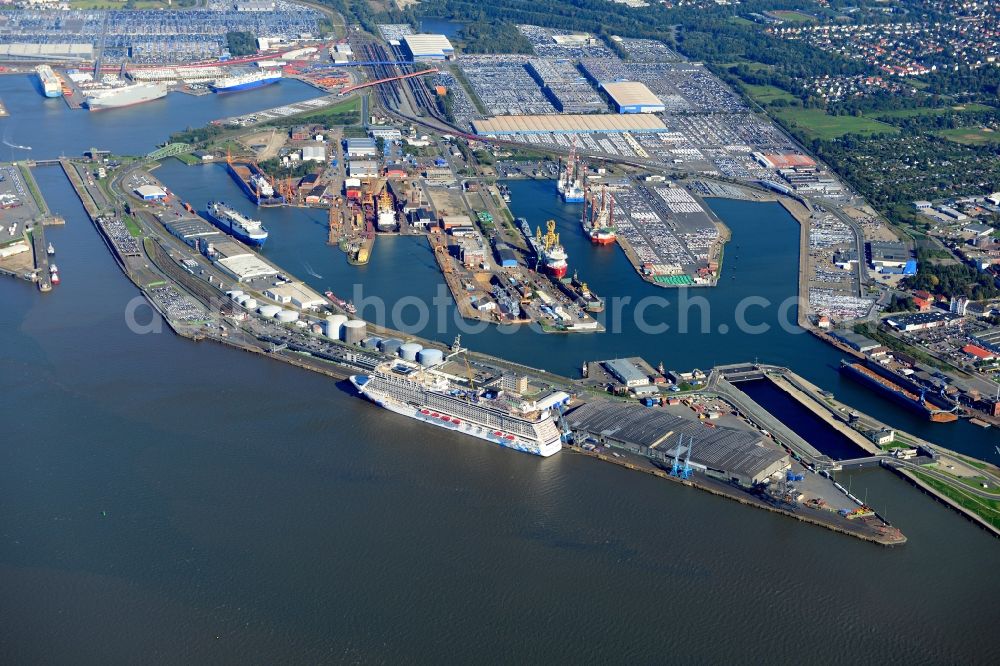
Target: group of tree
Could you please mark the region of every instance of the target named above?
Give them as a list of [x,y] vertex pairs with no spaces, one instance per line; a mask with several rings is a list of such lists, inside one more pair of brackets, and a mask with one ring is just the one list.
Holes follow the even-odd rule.
[[257,51],[257,41],[255,35],[249,32],[235,31],[226,32],[226,38],[227,48],[231,55],[236,56],[254,55]]
[[943,295],[948,298],[962,296],[974,300],[981,300],[995,298],[1000,295],[1000,291],[996,284],[996,279],[991,272],[982,272],[963,264],[939,264],[932,261],[923,252],[918,250],[918,262],[919,266],[917,275],[905,278],[901,284],[906,288],[914,290],[925,290],[931,293]]

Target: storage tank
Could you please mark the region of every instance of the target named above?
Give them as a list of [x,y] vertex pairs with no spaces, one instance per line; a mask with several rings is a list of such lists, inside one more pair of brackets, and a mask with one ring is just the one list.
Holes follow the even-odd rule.
[[366,338],[362,341],[361,346],[366,349],[377,349],[382,341],[382,339],[374,336]]
[[265,306],[260,306],[257,310],[258,313],[265,317],[269,318],[273,317],[283,309],[279,306],[275,305],[263,305]]
[[343,326],[341,339],[348,344],[360,344],[366,335],[367,323],[362,320],[357,319],[347,321]]
[[437,365],[443,362],[444,356],[444,352],[438,349],[428,348],[426,349],[422,349],[417,355],[417,361],[422,365],[426,367]]
[[298,320],[299,316],[298,312],[290,310],[280,309],[274,316],[277,320],[283,323],[290,323]]
[[233,300],[238,300],[238,297],[245,295],[242,290],[231,290],[226,292],[227,296],[228,296]]
[[324,327],[324,333],[327,338],[340,340],[341,335],[341,331],[344,324],[349,320],[347,316],[339,314],[334,315],[330,315],[326,317]]
[[253,298],[247,298],[240,304],[248,310],[253,310],[258,307],[258,302]]
[[416,361],[418,353],[424,348],[420,344],[411,342],[409,343],[402,344],[399,349],[399,356],[405,360],[412,361]]
[[379,350],[386,354],[397,354],[403,343],[402,340],[395,338],[389,338],[381,341],[379,345]]

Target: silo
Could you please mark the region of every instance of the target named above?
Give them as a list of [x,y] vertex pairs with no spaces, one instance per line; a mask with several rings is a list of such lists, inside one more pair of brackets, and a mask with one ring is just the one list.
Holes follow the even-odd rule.
[[279,306],[275,305],[265,305],[259,307],[257,311],[264,317],[269,318],[273,317],[283,309]]
[[440,349],[427,348],[421,350],[417,355],[417,360],[422,366],[429,367],[437,365],[443,362],[444,354]]
[[362,341],[361,346],[366,349],[370,349],[372,350],[377,349],[382,341],[382,339],[374,336],[366,338]]
[[386,354],[397,354],[402,344],[402,340],[395,338],[391,338],[380,341],[379,350]]
[[243,296],[244,292],[241,290],[231,290],[226,292],[227,296],[229,296],[233,301],[238,300],[238,297]]
[[326,316],[324,333],[327,338],[339,340],[341,336],[341,331],[343,326],[349,319],[344,315],[339,314],[335,315]]
[[258,302],[253,298],[249,297],[245,299],[241,304],[245,309],[249,310],[253,310],[258,307]]
[[342,340],[348,344],[360,344],[366,335],[366,322],[363,320],[355,319],[345,323],[342,330]]
[[410,361],[416,361],[417,355],[423,348],[420,344],[411,342],[409,343],[402,344],[399,349],[399,355],[402,359]]
[[283,323],[290,323],[296,321],[299,317],[299,313],[295,311],[282,309],[273,316],[278,320]]

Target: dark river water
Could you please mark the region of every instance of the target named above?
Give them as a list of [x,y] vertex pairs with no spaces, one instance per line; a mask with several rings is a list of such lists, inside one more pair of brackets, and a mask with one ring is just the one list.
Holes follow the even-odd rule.
[[[996,663],[1000,658],[995,633],[1000,582],[996,540],[895,477],[878,469],[851,473],[850,483],[910,537],[906,547],[886,549],[567,453],[543,461],[423,426],[364,403],[327,378],[211,344],[188,342],[169,333],[136,335],[126,328],[124,310],[138,292],[120,273],[59,169],[41,168],[35,174],[53,210],[67,217],[66,227],[50,229],[63,283],[48,296],[12,279],[0,282],[0,418],[0,659],[5,663],[217,663],[461,661],[556,662],[750,661]],[[720,201],[712,205],[735,231],[722,286],[701,292],[712,306],[712,332],[643,334],[626,322],[617,334],[545,337],[528,331],[467,334],[466,344],[551,370],[573,373],[581,360],[633,353],[680,368],[753,358],[785,364],[854,405],[935,441],[984,456],[992,441],[976,428],[921,423],[835,373],[836,353],[807,336],[786,332],[719,334],[741,297],[756,294],[777,302],[794,292],[797,228],[779,207]],[[261,210],[272,235],[265,253],[317,287],[348,293],[357,282],[390,304],[403,297],[433,298],[440,279],[424,242],[379,238],[370,265],[354,269],[325,240],[324,216],[304,211]],[[184,99],[189,117],[160,116],[120,145],[93,125],[88,114],[56,113],[73,131],[29,122],[28,113],[49,102],[9,94],[18,79],[0,77],[0,96],[15,115],[0,125],[18,127],[11,142],[75,154],[94,143],[121,153],[148,151],[170,131],[233,113],[218,98]],[[642,284],[616,248],[592,249],[575,236],[575,212],[555,202],[538,183],[514,183],[514,210],[537,224],[556,218],[574,266],[601,296],[678,295]],[[166,163],[157,175],[193,205],[219,197],[252,212],[221,168]],[[266,96],[286,84],[247,96],[246,110],[278,103]],[[456,328],[451,321],[427,334],[449,342]],[[777,324],[779,314],[762,307],[754,322]],[[656,315],[671,323],[674,306],[664,306]]]

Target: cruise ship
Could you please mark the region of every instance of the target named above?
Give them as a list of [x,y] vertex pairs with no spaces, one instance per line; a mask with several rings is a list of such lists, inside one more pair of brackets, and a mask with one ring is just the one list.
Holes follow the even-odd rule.
[[453,384],[446,376],[412,362],[400,359],[379,364],[369,375],[353,375],[350,380],[361,394],[385,409],[433,425],[488,441],[501,446],[544,457],[553,455],[561,450],[561,434],[552,409],[539,409],[535,403],[525,401],[519,395],[507,393],[499,389],[474,389]]
[[96,111],[130,106],[155,100],[165,97],[168,91],[166,85],[159,83],[138,83],[132,85],[96,92],[86,97],[85,103],[91,111]]
[[36,69],[44,95],[49,98],[54,98],[62,96],[62,82],[49,65],[39,65]]
[[224,77],[216,80],[212,85],[212,89],[217,93],[223,93],[234,92],[253,89],[276,83],[283,77],[280,71],[247,71],[247,72]]
[[206,216],[212,223],[223,231],[233,236],[246,244],[256,247],[262,247],[270,234],[260,221],[246,216],[222,202],[209,202],[206,211]]

